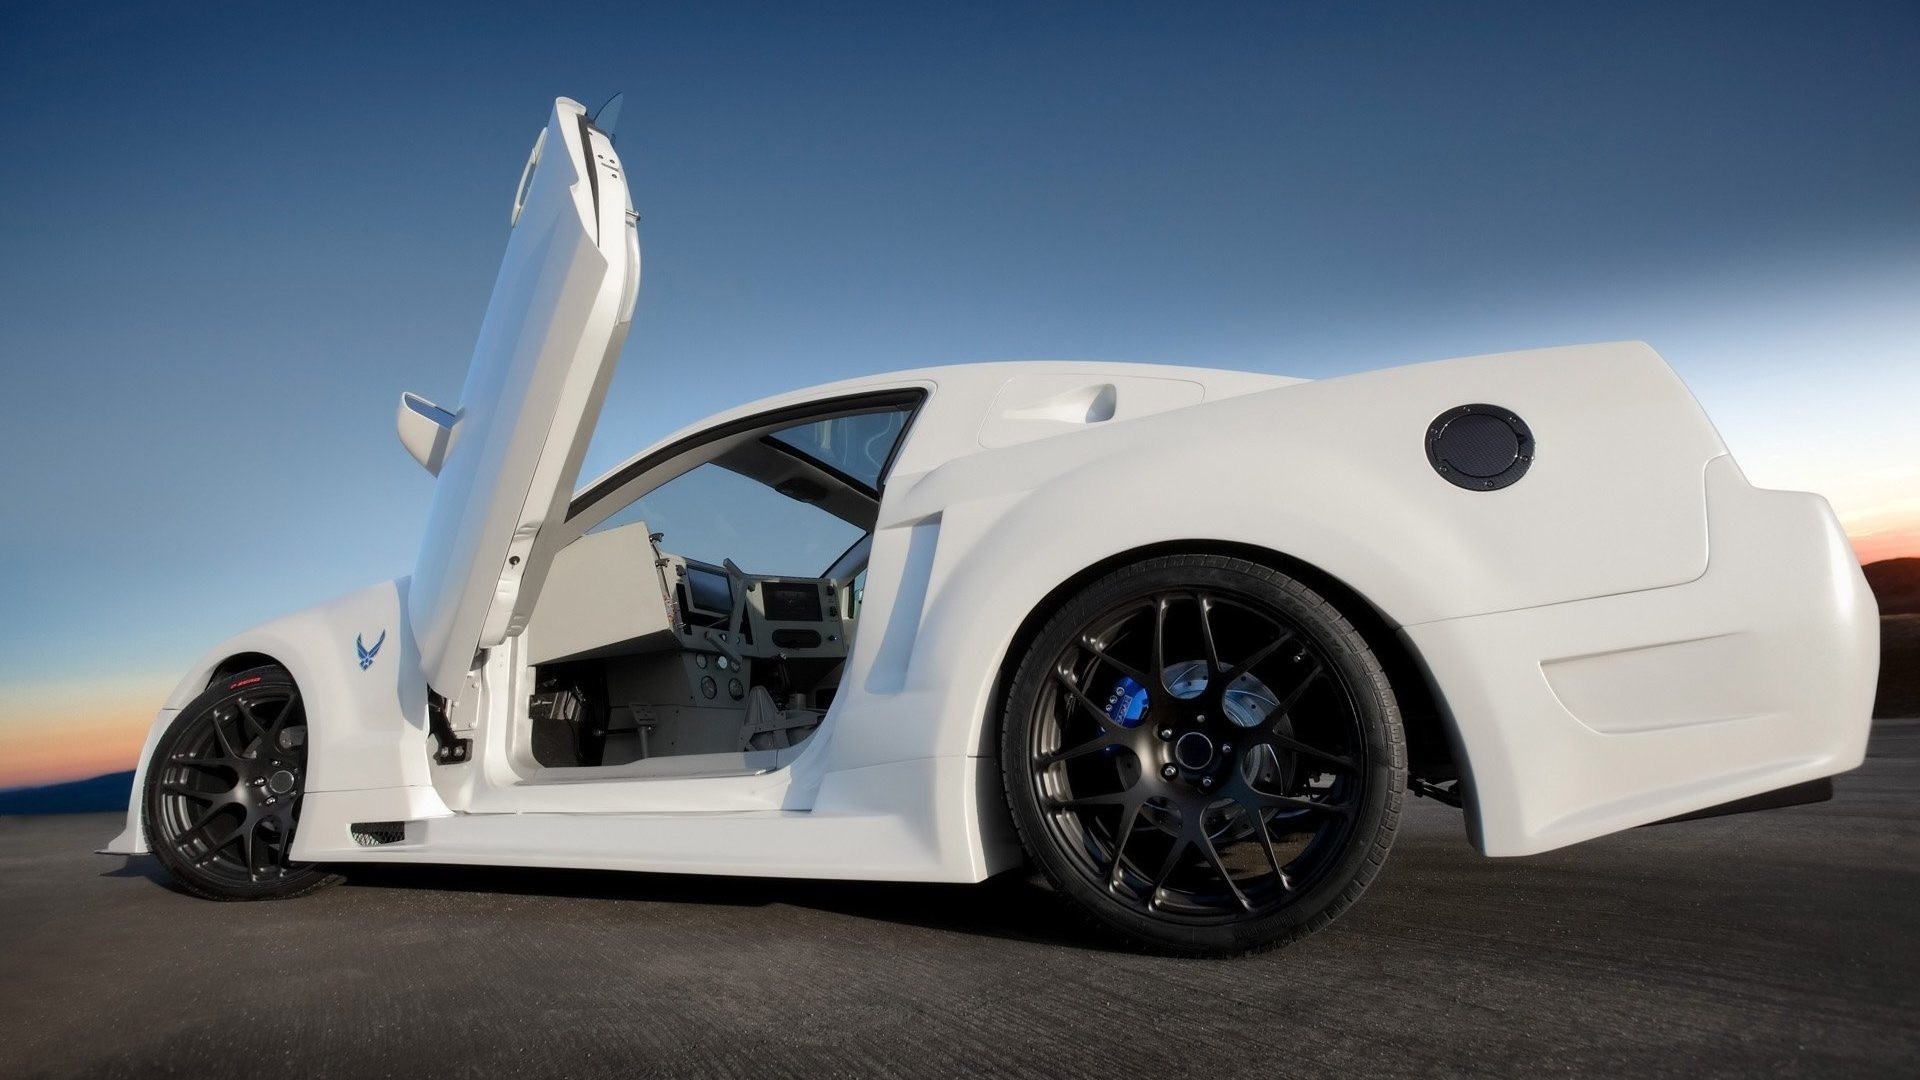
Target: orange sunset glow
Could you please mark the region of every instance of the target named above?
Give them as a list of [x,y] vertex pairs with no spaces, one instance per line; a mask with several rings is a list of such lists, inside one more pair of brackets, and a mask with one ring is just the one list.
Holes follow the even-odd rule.
[[37,785],[82,778],[133,768],[155,712],[172,685],[166,680],[157,680],[147,685],[116,686],[105,691],[78,686],[15,687],[0,712],[0,788]]
[[1842,521],[1862,565],[1893,558],[1920,556],[1920,496],[1884,508],[1842,516]]

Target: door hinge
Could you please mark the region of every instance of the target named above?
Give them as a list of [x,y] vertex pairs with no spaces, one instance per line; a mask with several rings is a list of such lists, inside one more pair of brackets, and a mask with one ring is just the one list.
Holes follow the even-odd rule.
[[441,765],[465,763],[471,758],[472,739],[458,737],[451,726],[447,701],[444,697],[430,690],[428,696],[429,729],[436,745],[433,755],[434,762]]

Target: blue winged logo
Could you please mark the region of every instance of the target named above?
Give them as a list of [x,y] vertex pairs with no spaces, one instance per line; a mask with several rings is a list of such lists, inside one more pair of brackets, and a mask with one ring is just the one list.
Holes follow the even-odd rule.
[[371,647],[366,646],[361,635],[356,635],[355,644],[360,668],[364,671],[371,667],[386,638],[386,631],[383,630],[378,638]]

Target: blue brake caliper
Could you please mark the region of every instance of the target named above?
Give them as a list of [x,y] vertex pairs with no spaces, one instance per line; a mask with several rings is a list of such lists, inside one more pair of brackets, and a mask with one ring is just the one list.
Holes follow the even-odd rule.
[[1105,705],[1106,715],[1116,724],[1124,728],[1136,727],[1144,716],[1148,695],[1146,689],[1131,677],[1122,676],[1109,693]]

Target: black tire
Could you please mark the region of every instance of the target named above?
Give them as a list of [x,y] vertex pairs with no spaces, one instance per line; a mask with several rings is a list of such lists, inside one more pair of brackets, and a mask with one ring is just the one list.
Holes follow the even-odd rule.
[[319,866],[292,862],[290,852],[304,791],[307,721],[297,686],[284,668],[265,666],[221,677],[183,709],[161,737],[148,764],[142,800],[143,825],[149,849],[177,884],[192,895],[218,900],[283,899],[309,893],[340,879]]
[[1341,612],[1299,581],[1252,562],[1209,554],[1155,557],[1104,575],[1070,598],[1038,632],[1010,685],[1001,724],[1000,760],[1008,802],[1023,845],[1058,894],[1104,929],[1149,950],[1193,957],[1246,954],[1285,944],[1325,926],[1357,900],[1382,867],[1395,833],[1406,784],[1405,747],[1398,706],[1378,658]]

